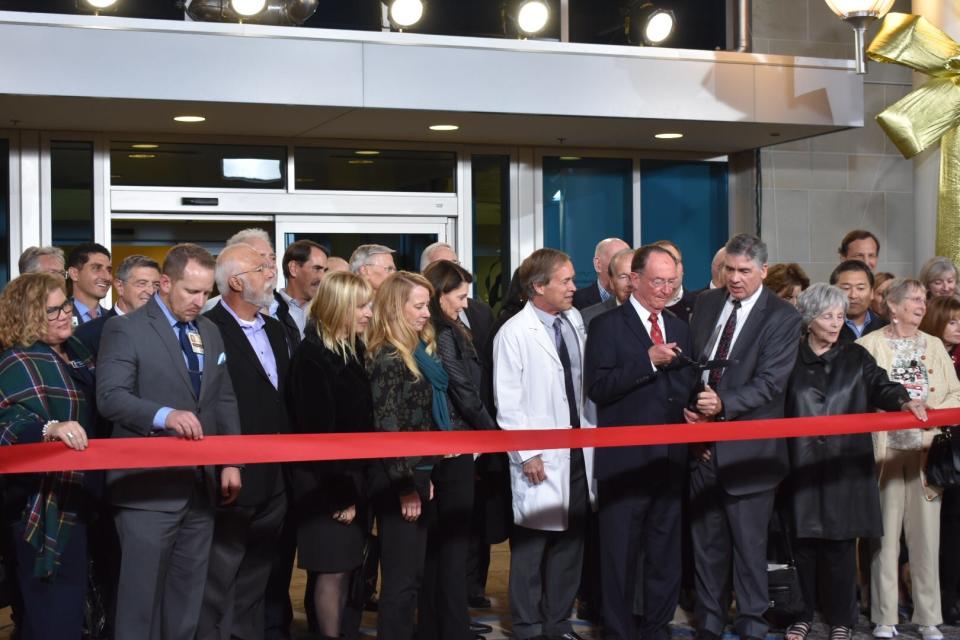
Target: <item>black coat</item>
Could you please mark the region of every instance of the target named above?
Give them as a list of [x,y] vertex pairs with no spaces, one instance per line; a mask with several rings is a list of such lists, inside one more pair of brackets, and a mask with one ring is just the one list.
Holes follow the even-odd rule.
[[[289,433],[290,429],[284,396],[289,360],[287,344],[281,325],[271,317],[265,316],[265,330],[276,361],[278,388],[273,386],[249,341],[235,318],[224,308],[222,301],[203,315],[217,325],[223,340],[227,367],[231,378],[239,412],[241,433],[245,435]],[[255,506],[265,503],[275,495],[280,485],[282,465],[277,463],[246,465],[242,473],[242,489],[236,503],[239,506]]]
[[468,321],[474,347],[477,354],[481,353],[484,346],[491,337],[491,331],[495,322],[492,309],[486,302],[478,299],[470,299],[465,312]]
[[[286,396],[293,432],[305,434],[371,432],[374,428],[373,403],[368,376],[365,370],[363,344],[357,341],[357,358],[346,359],[327,348],[313,327],[308,327],[305,337],[296,350],[291,364]],[[366,463],[362,461],[315,461],[293,464],[291,472],[294,509],[301,513],[332,512],[357,504],[360,496],[362,474]]]
[[481,398],[481,391],[483,371],[478,355],[473,343],[464,332],[445,319],[438,319],[436,323],[436,331],[437,351],[449,379],[448,398],[451,404],[451,413],[455,413],[467,428],[478,430],[490,430],[498,428],[495,421],[488,412]]
[[274,297],[278,304],[276,315],[284,330],[290,354],[292,354],[302,340],[299,328],[289,312],[289,305],[279,292],[275,290]]
[[578,288],[574,293],[574,297],[573,304],[576,309],[581,311],[586,308],[599,303],[603,301],[599,291],[599,284],[596,280],[588,286],[584,288]]
[[75,329],[74,336],[80,340],[87,348],[95,360],[98,354],[100,341],[104,326],[107,320],[117,315],[115,304],[111,309],[97,318],[89,322],[81,324]]
[[699,293],[698,291],[692,291],[684,290],[680,300],[675,304],[666,308],[671,312],[679,319],[688,324],[692,316],[696,300]]
[[[589,329],[585,355],[584,378],[587,395],[597,404],[598,427],[677,423],[677,430],[686,429],[683,411],[695,383],[695,373],[691,368],[678,369],[669,365],[654,370],[647,352],[654,344],[630,301],[594,318]],[[595,453],[594,475],[599,480],[638,481],[642,475],[648,478],[663,479],[668,471],[678,479],[682,476],[687,457],[687,445],[652,445],[648,446],[596,448]],[[692,352],[689,327],[670,312],[664,312],[665,338],[668,342],[676,342],[684,354]]]
[[[793,527],[798,537],[842,540],[860,537],[880,537],[883,531],[871,433],[843,435],[793,438],[788,441],[791,471],[786,487],[786,504],[792,516]],[[797,360],[789,381],[785,409],[787,417],[822,416],[872,412],[876,409],[897,412],[910,397],[902,385],[890,381],[886,373],[862,346],[852,343],[839,343],[821,356],[815,355],[804,338],[801,343]]]

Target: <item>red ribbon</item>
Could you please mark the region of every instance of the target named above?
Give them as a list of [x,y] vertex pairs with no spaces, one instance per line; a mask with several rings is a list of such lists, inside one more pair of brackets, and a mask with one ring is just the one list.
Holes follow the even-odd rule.
[[593,429],[554,429],[540,430],[423,432],[289,435],[212,436],[199,441],[189,441],[171,437],[105,439],[91,440],[87,450],[80,452],[68,448],[59,442],[0,447],[0,473],[25,473],[76,470],[114,469],[376,458],[570,448],[650,445],[847,434],[960,424],[960,409],[930,410],[927,422],[921,422],[908,412],[897,412],[766,420],[613,427]]

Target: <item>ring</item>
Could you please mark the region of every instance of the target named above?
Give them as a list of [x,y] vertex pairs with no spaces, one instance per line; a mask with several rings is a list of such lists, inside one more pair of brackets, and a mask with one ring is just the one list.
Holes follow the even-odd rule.
[[68,433],[66,434],[69,439],[73,439],[74,438],[74,434],[70,433]]

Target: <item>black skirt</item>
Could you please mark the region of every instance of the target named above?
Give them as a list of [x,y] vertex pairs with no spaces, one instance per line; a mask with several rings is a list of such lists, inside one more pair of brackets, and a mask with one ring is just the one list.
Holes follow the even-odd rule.
[[328,514],[308,514],[300,522],[297,529],[298,565],[303,570],[325,573],[339,573],[353,570],[361,564],[362,553],[365,536],[365,532],[362,523],[364,516],[359,512],[350,525],[338,522]]

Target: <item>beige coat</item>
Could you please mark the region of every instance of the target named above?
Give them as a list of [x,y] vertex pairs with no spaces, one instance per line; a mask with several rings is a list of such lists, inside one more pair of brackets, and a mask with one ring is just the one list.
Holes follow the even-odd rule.
[[[925,361],[929,382],[929,393],[926,403],[930,409],[960,408],[960,384],[952,361],[941,340],[923,332],[917,332],[925,339],[926,345]],[[876,360],[883,369],[889,372],[893,362],[893,352],[884,334],[884,330],[877,330],[857,340]],[[881,471],[887,454],[887,432],[875,432],[873,436],[875,456]],[[933,438],[940,429],[930,429],[922,432],[924,456],[928,450]],[[923,480],[927,499],[933,499],[940,493],[939,489],[928,486],[925,477]]]

